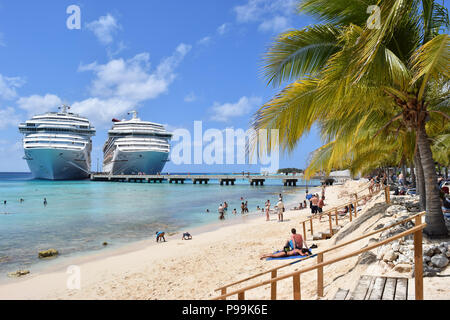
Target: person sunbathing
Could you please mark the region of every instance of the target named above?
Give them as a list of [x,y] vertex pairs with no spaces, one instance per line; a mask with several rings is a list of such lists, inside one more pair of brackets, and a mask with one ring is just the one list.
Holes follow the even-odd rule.
[[311,253],[306,249],[299,249],[287,250],[287,247],[285,247],[283,251],[276,253],[269,254],[265,254],[260,257],[260,260],[262,260],[266,258],[276,258],[292,256],[306,256],[304,257],[311,255]]

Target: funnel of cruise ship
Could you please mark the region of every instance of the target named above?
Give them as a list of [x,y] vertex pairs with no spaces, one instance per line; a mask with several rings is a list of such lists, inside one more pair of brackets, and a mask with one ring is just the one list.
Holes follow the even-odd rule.
[[109,174],[156,174],[161,172],[168,160],[170,150],[170,146],[169,142],[172,136],[170,132],[166,131],[163,125],[151,122],[143,121],[137,117],[137,111],[131,111],[127,114],[132,114],[132,119],[119,121],[113,118],[113,127],[108,132],[108,139],[104,145],[103,152],[104,152],[103,171]]
[[19,131],[24,134],[23,143],[25,159],[34,177],[38,179],[59,180],[69,180],[84,179],[89,177],[91,166],[91,156],[92,144],[91,137],[95,135],[95,128],[91,126],[89,120],[76,114],[69,112],[70,106],[63,105],[58,112],[51,112],[41,115],[37,115],[19,125]]

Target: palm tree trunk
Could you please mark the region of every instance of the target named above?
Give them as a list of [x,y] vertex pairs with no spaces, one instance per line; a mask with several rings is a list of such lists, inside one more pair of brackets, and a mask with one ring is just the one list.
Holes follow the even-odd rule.
[[417,134],[418,144],[423,171],[425,184],[426,200],[426,211],[425,220],[428,226],[424,229],[424,233],[433,238],[442,237],[448,237],[448,231],[445,224],[441,206],[440,196],[437,181],[436,170],[427,134],[425,130],[425,124],[421,124],[417,130]]
[[416,188],[416,176],[414,170],[414,165],[412,164],[410,165],[411,181],[412,187]]
[[425,184],[422,165],[419,150],[417,150],[415,154],[414,160],[416,169],[417,170],[416,179],[416,191],[417,193],[420,197],[420,204],[421,210],[425,210],[426,208],[426,199]]

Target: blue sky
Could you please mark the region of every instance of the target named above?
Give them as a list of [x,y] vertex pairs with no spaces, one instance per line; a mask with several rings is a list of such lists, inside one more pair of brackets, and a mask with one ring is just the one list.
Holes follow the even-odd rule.
[[[63,102],[72,105],[73,110],[89,118],[97,128],[92,156],[93,170],[102,159],[102,149],[112,117],[127,118],[126,112],[136,108],[141,119],[166,124],[169,129],[184,128],[192,131],[194,121],[203,121],[203,129],[214,128],[221,130],[228,127],[248,129],[253,113],[280,89],[268,87],[260,74],[262,56],[276,34],[290,28],[300,28],[313,23],[310,17],[295,15],[291,0],[206,0],[184,1],[177,0],[155,1],[66,1],[62,0],[42,1],[0,1],[0,171],[29,171],[23,156],[21,136],[17,129],[17,124],[36,114],[55,110]],[[316,132],[311,132],[291,155],[281,155],[280,167],[305,167],[309,153],[321,145]],[[178,165],[168,163],[165,170],[172,172],[229,171],[258,170],[258,166],[242,165],[225,166]],[[69,30],[65,24],[69,16],[65,10],[71,4],[81,8],[81,30]]]

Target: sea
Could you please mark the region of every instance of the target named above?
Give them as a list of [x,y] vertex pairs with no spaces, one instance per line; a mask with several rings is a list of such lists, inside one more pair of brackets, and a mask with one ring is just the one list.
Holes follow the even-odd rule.
[[[265,201],[269,199],[274,206],[281,192],[285,203],[291,202],[298,193],[305,192],[305,181],[299,181],[299,187],[285,187],[280,180],[266,180],[265,186],[250,186],[247,180],[239,179],[234,186],[221,186],[217,181],[211,180],[209,184],[195,185],[188,181],[184,184],[155,183],[99,182],[87,180],[75,181],[56,181],[34,180],[30,173],[0,173],[0,281],[8,279],[7,273],[25,269],[33,272],[43,270],[49,263],[38,258],[38,252],[52,248],[57,249],[61,257],[68,258],[106,250],[104,242],[108,243],[107,250],[154,237],[157,231],[165,231],[168,235],[215,223],[220,223],[218,217],[218,206],[225,201],[230,205],[224,220],[238,223],[245,218],[240,213],[241,196],[247,202],[251,215],[262,215],[255,212],[257,206],[264,207]],[[309,187],[320,185],[320,180],[307,181]],[[236,216],[231,213],[234,208],[239,212]],[[47,204],[43,205],[46,197]]]

